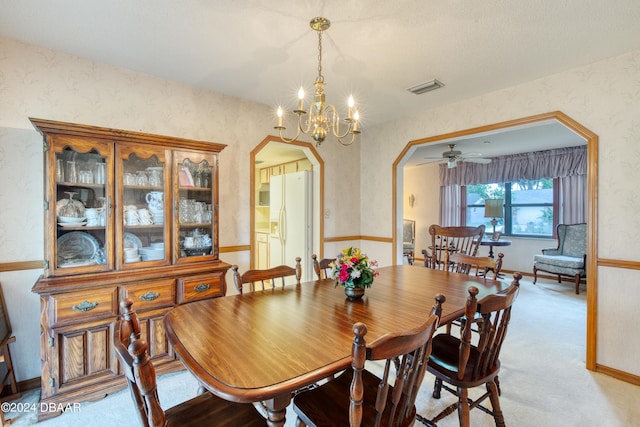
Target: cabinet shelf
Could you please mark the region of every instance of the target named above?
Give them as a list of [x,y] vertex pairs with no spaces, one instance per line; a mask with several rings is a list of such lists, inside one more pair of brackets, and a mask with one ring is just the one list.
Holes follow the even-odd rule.
[[94,183],[72,182],[56,182],[56,185],[60,187],[73,187],[94,188],[104,188],[106,184],[102,183]]
[[179,189],[181,191],[191,191],[206,192],[210,192],[212,188],[208,187],[190,187],[180,186]]
[[128,185],[123,185],[123,189],[124,188],[128,190],[139,190],[158,191],[162,191],[164,187],[160,186],[139,185],[126,184]]
[[201,228],[210,226],[210,223],[183,223],[179,224],[180,228]]
[[161,224],[156,224],[136,225],[124,225],[124,229],[127,230],[134,230],[155,229],[161,229],[165,226],[162,222]]
[[62,226],[58,225],[58,230],[61,231],[71,230],[76,231],[81,230],[79,231],[86,230],[105,230],[105,226],[88,226],[84,225],[72,226]]

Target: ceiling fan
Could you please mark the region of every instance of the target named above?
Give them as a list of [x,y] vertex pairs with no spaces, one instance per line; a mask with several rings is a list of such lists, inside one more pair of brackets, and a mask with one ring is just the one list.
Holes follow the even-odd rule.
[[416,166],[432,163],[447,163],[448,168],[452,168],[456,167],[458,161],[465,162],[470,162],[474,163],[487,164],[491,162],[491,159],[483,158],[481,153],[463,153],[460,151],[454,149],[456,144],[448,144],[449,150],[442,153],[442,157],[424,157],[429,161],[417,164]]

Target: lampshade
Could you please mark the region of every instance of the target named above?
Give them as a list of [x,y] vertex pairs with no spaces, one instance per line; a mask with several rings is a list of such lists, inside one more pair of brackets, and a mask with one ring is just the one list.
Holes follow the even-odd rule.
[[485,199],[485,206],[484,217],[491,218],[503,218],[503,199]]

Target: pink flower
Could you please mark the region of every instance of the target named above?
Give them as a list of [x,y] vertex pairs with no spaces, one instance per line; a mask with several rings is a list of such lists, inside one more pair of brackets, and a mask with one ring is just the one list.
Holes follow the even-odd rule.
[[357,264],[359,260],[357,257],[353,257],[352,256],[351,261],[353,264]]
[[345,265],[343,264],[339,273],[339,279],[341,282],[345,282],[349,280],[350,276],[347,265]]

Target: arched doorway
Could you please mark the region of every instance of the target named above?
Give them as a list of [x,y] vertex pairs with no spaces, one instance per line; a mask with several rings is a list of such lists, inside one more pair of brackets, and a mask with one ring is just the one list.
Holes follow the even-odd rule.
[[[306,221],[310,227],[310,252],[320,254],[324,245],[323,238],[323,208],[324,162],[312,144],[299,141],[284,143],[280,138],[273,136],[268,136],[250,152],[251,172],[250,182],[251,200],[251,268],[265,268],[270,265],[270,239],[275,238],[275,226],[270,215],[271,210],[269,193],[271,177],[308,170],[310,177],[310,214]],[[306,254],[301,253],[297,256],[302,257],[303,280],[312,280],[312,269],[310,253]],[[293,265],[293,261],[286,259],[281,263]]]
[[588,156],[587,191],[588,195],[587,210],[587,275],[588,279],[587,308],[586,367],[590,370],[596,370],[597,278],[597,218],[598,136],[585,127],[563,113],[557,111],[454,132],[411,141],[406,145],[393,164],[393,236],[393,263],[396,264],[398,259],[402,259],[402,233],[403,205],[403,188],[404,184],[403,171],[404,166],[419,147],[428,144],[439,144],[456,139],[478,134],[507,131],[520,127],[547,122],[558,122],[582,138],[586,141]]

